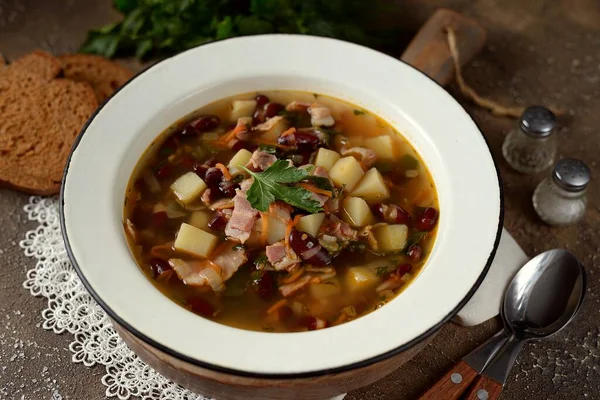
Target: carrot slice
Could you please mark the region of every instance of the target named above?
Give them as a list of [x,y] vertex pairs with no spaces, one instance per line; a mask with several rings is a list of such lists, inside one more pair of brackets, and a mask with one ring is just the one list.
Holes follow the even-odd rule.
[[271,306],[267,311],[267,313],[268,315],[273,313],[277,311],[281,308],[287,304],[287,299],[281,299]]
[[296,132],[296,128],[294,127],[292,127],[280,134],[280,138],[282,138],[290,135]]
[[299,183],[298,186],[302,187],[312,192],[317,194],[321,194],[326,196],[331,197],[333,196],[332,192],[327,190],[321,189],[311,184],[307,183]]
[[289,275],[285,278],[281,280],[281,283],[285,284],[294,282],[296,280],[304,273],[304,268],[302,267],[300,268],[299,268],[291,274]]
[[222,163],[218,163],[214,166],[217,168],[221,170],[225,179],[225,180],[229,181],[233,178],[232,177],[226,166],[225,167]]

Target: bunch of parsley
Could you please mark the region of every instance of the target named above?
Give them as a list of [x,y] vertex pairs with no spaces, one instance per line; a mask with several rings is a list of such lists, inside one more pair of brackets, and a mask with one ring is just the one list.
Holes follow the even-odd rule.
[[387,33],[376,33],[365,27],[369,24],[369,16],[375,7],[374,3],[362,0],[114,0],[114,7],[125,16],[123,20],[91,31],[81,48],[80,52],[97,54],[107,57],[135,55],[139,59],[167,56],[207,42],[238,36],[271,33],[293,33],[332,37],[379,48],[384,37],[390,37]]

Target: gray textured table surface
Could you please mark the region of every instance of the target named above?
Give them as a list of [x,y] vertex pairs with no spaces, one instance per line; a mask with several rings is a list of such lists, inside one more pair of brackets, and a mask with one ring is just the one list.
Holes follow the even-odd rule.
[[[566,110],[572,120],[560,130],[560,155],[581,158],[592,168],[593,180],[589,193],[590,205],[585,221],[577,226],[559,229],[545,226],[536,218],[530,200],[533,189],[542,176],[526,177],[511,171],[501,158],[500,147],[504,133],[513,126],[513,121],[494,117],[470,104],[465,104],[489,140],[494,155],[499,162],[505,186],[506,226],[529,255],[557,246],[573,250],[583,261],[589,274],[589,290],[582,310],[575,322],[557,336],[543,342],[526,345],[513,370],[502,397],[507,400],[528,399],[600,399],[600,282],[598,266],[600,215],[600,193],[598,157],[600,150],[600,4],[597,0],[523,0],[435,1],[423,2],[399,1],[398,15],[392,20],[414,32],[437,6],[448,6],[476,19],[489,30],[488,45],[465,70],[466,79],[484,95],[512,104],[550,103]],[[48,399],[58,393],[65,399],[103,399],[105,388],[100,382],[104,367],[89,368],[72,362],[68,347],[72,337],[68,334],[59,335],[43,330],[41,313],[46,300],[31,297],[21,285],[33,261],[24,257],[17,244],[34,225],[27,222],[22,209],[28,196],[0,189],[0,399]],[[75,50],[89,28],[112,21],[118,17],[110,8],[110,0],[78,1],[71,0],[23,1],[0,0],[0,51],[10,59],[39,47],[57,53]],[[379,382],[350,394],[347,399],[412,399],[430,385],[454,363],[498,329],[498,321],[490,321],[477,327],[467,329],[454,325],[445,326],[431,345],[402,368]],[[449,91],[461,102],[461,95],[452,86]]]

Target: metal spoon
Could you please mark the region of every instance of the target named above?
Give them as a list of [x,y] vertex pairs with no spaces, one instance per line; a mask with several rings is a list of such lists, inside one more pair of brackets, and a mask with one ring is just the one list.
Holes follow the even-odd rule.
[[524,342],[528,340],[545,338],[561,330],[572,320],[580,307],[585,293],[586,281],[584,268],[573,254],[566,250],[554,249],[543,253],[535,257],[523,266],[513,278],[506,290],[501,312],[505,328],[467,356],[419,399],[453,400],[460,398],[475,380],[475,383],[467,395],[466,400],[493,400],[498,398],[511,368]]

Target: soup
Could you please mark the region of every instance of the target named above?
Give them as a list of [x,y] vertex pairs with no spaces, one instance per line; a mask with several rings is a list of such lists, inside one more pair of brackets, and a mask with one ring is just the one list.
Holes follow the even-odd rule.
[[350,321],[375,310],[398,295],[419,273],[433,245],[438,217],[438,205],[434,184],[426,167],[409,143],[384,121],[364,110],[337,99],[303,92],[274,91],[236,96],[207,106],[171,126],[147,150],[132,175],[125,199],[125,231],[133,254],[143,272],[169,298],[198,315],[229,326],[257,331],[288,332],[321,329]]

